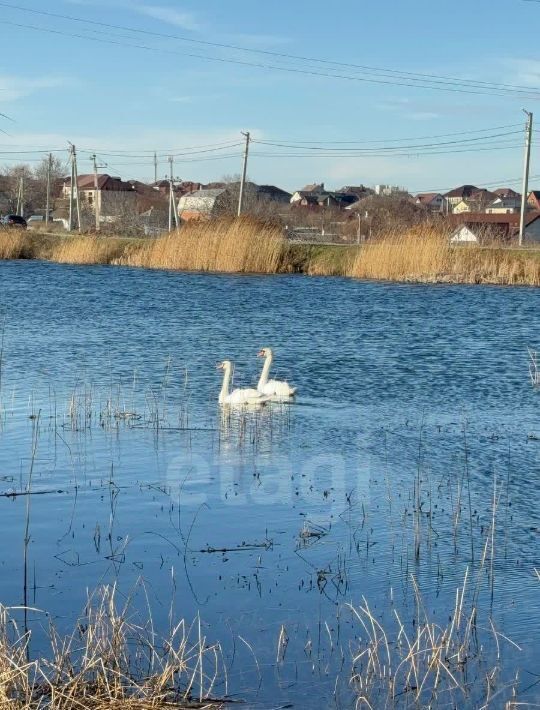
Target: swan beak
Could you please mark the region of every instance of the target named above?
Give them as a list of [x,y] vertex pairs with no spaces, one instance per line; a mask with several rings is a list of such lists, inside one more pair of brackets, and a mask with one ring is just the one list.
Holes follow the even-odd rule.
[[223,369],[223,364],[222,362],[218,362],[217,364],[216,362],[216,368],[217,370],[222,369]]
[[265,354],[264,350],[260,350],[257,354],[257,357],[264,357],[265,355]]

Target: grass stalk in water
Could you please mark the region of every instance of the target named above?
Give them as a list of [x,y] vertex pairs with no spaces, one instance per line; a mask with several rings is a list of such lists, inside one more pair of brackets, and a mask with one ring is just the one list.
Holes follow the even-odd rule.
[[28,661],[31,633],[20,633],[9,609],[0,605],[0,707],[16,710],[38,710],[46,707],[52,710],[70,710],[77,708],[88,710],[147,710],[159,708],[220,708],[222,703],[211,699],[217,684],[227,693],[226,677],[219,645],[208,644],[201,630],[200,620],[190,626],[183,621],[176,624],[167,638],[157,638],[151,618],[142,620],[135,615],[129,598],[123,605],[119,605],[115,586],[100,588],[89,601],[87,608],[78,620],[71,635],[62,638],[52,626],[50,632],[51,653],[48,658],[42,657]]

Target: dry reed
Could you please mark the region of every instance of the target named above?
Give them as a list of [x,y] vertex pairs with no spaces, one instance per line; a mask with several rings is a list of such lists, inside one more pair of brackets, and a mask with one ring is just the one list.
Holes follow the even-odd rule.
[[221,706],[222,702],[211,700],[211,695],[217,681],[223,682],[220,646],[207,644],[199,620],[190,627],[181,620],[166,639],[160,639],[154,630],[151,618],[140,624],[128,601],[118,609],[116,587],[103,587],[94,595],[70,636],[62,639],[53,627],[50,631],[51,657],[29,660],[30,633],[21,633],[8,609],[0,606],[0,707],[16,710],[38,710],[45,707],[51,710],[70,710],[74,708],[101,710],[116,708],[120,710],[146,710],[161,708],[213,708]]
[[31,240],[25,231],[17,229],[0,229],[0,260],[5,260],[26,258],[30,258],[31,252]]
[[[456,590],[454,609],[444,624],[437,624],[431,618],[414,577],[412,581],[415,597],[416,617],[411,624],[406,624],[394,608],[394,630],[385,629],[364,598],[362,606],[350,608],[362,631],[360,642],[354,652],[351,682],[357,698],[356,707],[437,707],[440,703],[445,707],[471,706],[487,708],[495,696],[499,696],[498,706],[502,707],[502,693],[513,697],[515,677],[507,684],[500,682],[500,646],[503,641],[521,650],[514,642],[497,630],[491,618],[489,629],[479,629],[473,593],[471,603],[466,603],[468,580],[467,572],[462,586]],[[479,637],[481,631],[488,632],[494,654],[490,659],[486,654],[487,648]]]
[[52,246],[48,255],[49,260],[61,263],[80,264],[108,264],[119,258],[125,252],[125,246],[124,242],[113,238],[86,235],[72,238],[64,238]]
[[447,232],[429,227],[420,227],[401,234],[389,234],[373,243],[365,245],[359,250],[347,273],[350,277],[398,281],[468,283],[518,284],[540,285],[540,255],[532,251],[508,249],[500,246],[450,245]]
[[242,273],[275,273],[280,270],[283,252],[283,241],[280,228],[271,223],[262,222],[248,217],[237,219],[222,219],[209,222],[189,223],[176,232],[157,238],[121,257],[116,263],[133,266],[182,270],[231,272]]
[[74,264],[109,264],[191,271],[207,271],[237,273],[301,273],[324,276],[346,276],[354,278],[406,282],[477,283],[540,286],[540,250],[512,248],[494,244],[487,246],[450,244],[447,231],[443,227],[421,226],[402,232],[390,233],[361,246],[326,246],[286,244],[279,225],[246,216],[239,219],[229,218],[186,224],[176,232],[153,239],[128,239],[98,235],[63,236],[38,234],[33,236],[12,229],[0,234],[0,259],[34,258]]

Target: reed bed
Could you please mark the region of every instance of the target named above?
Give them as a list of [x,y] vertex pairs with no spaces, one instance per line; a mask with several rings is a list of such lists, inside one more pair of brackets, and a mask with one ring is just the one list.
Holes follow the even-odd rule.
[[172,628],[167,638],[159,638],[154,630],[151,618],[141,623],[132,608],[130,599],[119,605],[115,587],[103,587],[94,594],[70,636],[61,637],[52,626],[49,632],[51,651],[50,656],[30,659],[31,633],[20,630],[9,609],[0,606],[0,707],[16,710],[70,710],[77,708],[88,710],[152,710],[160,708],[218,708],[223,702],[210,699],[217,680],[226,688],[219,646],[208,644],[202,633],[200,619],[190,626],[182,621]]
[[109,264],[120,257],[124,252],[126,248],[125,241],[106,237],[100,237],[93,235],[85,235],[71,239],[65,238],[53,245],[48,253],[47,258],[52,261],[61,263],[80,264]]
[[456,591],[454,608],[442,623],[435,621],[427,608],[415,578],[410,578],[414,589],[416,613],[412,623],[405,622],[395,608],[393,623],[383,626],[379,614],[372,610],[365,598],[359,606],[348,605],[361,630],[360,638],[353,652],[353,666],[350,682],[356,697],[356,707],[383,708],[459,707],[513,707],[512,699],[516,699],[518,676],[505,675],[502,663],[503,647],[509,645],[520,651],[520,647],[497,629],[491,617],[483,625],[479,621],[474,592],[469,593],[469,574],[467,569],[463,583]]
[[158,238],[122,256],[116,263],[137,267],[203,271],[215,271],[241,273],[277,273],[281,268],[284,243],[279,226],[247,217],[236,219],[222,219],[214,221],[188,224],[178,231]]
[[448,232],[441,226],[425,225],[404,231],[390,232],[362,246],[289,244],[283,239],[281,228],[278,224],[246,216],[239,218],[226,218],[187,224],[177,231],[157,238],[131,239],[99,235],[63,236],[37,233],[33,235],[13,230],[6,230],[0,234],[0,259],[44,259],[62,263],[83,264],[111,264],[137,267],[192,271],[239,273],[301,273],[320,276],[342,276],[354,278],[406,282],[527,285],[540,286],[540,250],[511,248],[495,243],[484,246],[474,245],[450,245]]
[[0,229],[0,260],[7,260],[27,258],[32,258],[32,243],[27,233],[18,229]]
[[388,234],[371,244],[364,245],[352,261],[346,276],[361,278],[408,282],[432,282],[514,284],[540,285],[540,255],[533,251],[504,248],[499,245],[490,246],[468,245],[450,245],[446,231],[429,227],[421,227],[404,233]]

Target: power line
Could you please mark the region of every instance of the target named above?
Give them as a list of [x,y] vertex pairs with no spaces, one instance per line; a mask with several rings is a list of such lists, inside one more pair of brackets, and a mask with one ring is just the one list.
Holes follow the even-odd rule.
[[275,153],[253,152],[251,155],[261,157],[284,158],[355,158],[359,159],[364,158],[382,157],[386,158],[395,157],[426,157],[434,155],[472,153],[478,152],[506,150],[521,147],[522,143],[513,143],[507,145],[471,148],[457,149],[437,151],[411,151],[399,153],[376,153],[362,154],[356,153],[344,154],[320,153],[316,154],[296,153]]
[[[281,142],[301,144],[355,144],[386,143],[420,140],[425,140],[450,137],[458,135],[464,135],[480,133],[488,133],[494,131],[520,127],[522,124],[510,124],[506,125],[488,128],[469,130],[458,131],[449,133],[434,135],[409,137],[390,139],[375,139],[353,140],[315,140],[305,141],[294,139],[281,139]],[[273,140],[268,138],[267,140]],[[275,141],[278,139],[272,139]]]
[[[241,142],[235,142],[224,145],[220,148],[210,148],[200,150],[185,148],[180,151],[170,151],[166,153],[157,153],[157,157],[171,157],[169,156],[179,157],[210,153],[211,152],[217,152],[221,150],[234,148],[243,145]],[[147,156],[144,151],[131,154],[126,151],[109,152],[106,150],[84,149],[79,149],[79,152],[91,154],[98,151],[101,155],[115,157],[154,158],[154,152],[148,152]]]
[[[475,187],[483,188],[496,187],[502,184],[506,185],[520,183],[522,178],[502,178],[496,181],[484,183],[475,183]],[[439,188],[433,188],[420,190],[416,189],[411,191],[413,194],[434,193],[444,193],[449,191],[455,189],[455,185],[451,187]],[[540,174],[530,176],[530,180],[540,179]]]
[[[290,60],[314,63],[342,68],[357,69],[363,72],[375,72],[383,76],[398,77],[407,80],[428,83],[495,89],[499,91],[518,92],[518,93],[536,91],[528,87],[497,82],[489,82],[478,80],[471,80],[441,75],[405,71],[324,59],[320,58],[246,47],[238,45],[192,38],[184,36],[159,32],[83,18],[72,15],[68,15],[30,8],[11,3],[0,1],[0,6],[23,12],[105,28],[123,31],[195,44]],[[198,55],[186,55],[202,58],[211,58]],[[213,58],[217,61],[234,61],[229,60]]]
[[307,151],[331,151],[335,152],[344,151],[357,151],[361,152],[382,151],[388,151],[423,148],[439,147],[453,145],[461,145],[481,141],[486,141],[507,136],[521,134],[521,130],[502,133],[465,139],[433,143],[393,146],[389,147],[363,148],[314,146],[302,144],[279,143],[262,140],[253,140],[254,143],[282,148],[300,148]]
[[[162,53],[199,59],[212,62],[230,64],[289,73],[365,83],[427,89],[446,92],[505,97],[513,95],[517,97],[535,100],[540,98],[540,91],[526,88],[522,89],[518,88],[513,89],[501,87],[478,87],[471,83],[454,84],[441,86],[417,83],[421,81],[431,81],[426,79],[416,79],[403,77],[403,81],[355,76],[340,74],[333,74],[307,69],[288,67],[230,58],[224,58],[207,55],[197,54],[139,44],[123,42],[53,29],[3,20],[3,24],[20,28],[26,30],[31,30],[107,44],[138,49],[146,51]],[[0,5],[9,6],[1,1]],[[470,88],[457,88],[461,86]]]

